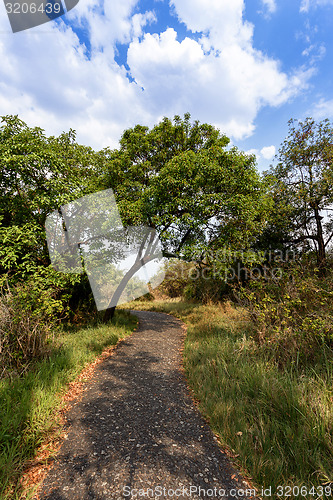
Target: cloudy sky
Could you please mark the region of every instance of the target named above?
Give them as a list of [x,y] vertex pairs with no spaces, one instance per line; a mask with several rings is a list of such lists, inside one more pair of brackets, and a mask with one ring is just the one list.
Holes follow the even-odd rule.
[[260,169],[267,168],[287,132],[287,123],[290,118],[333,118],[333,0],[80,0],[78,5],[62,17],[43,25],[17,33],[12,34],[4,3],[0,3],[0,115],[17,114],[31,126],[40,125],[49,135],[75,128],[79,142],[100,149],[106,146],[116,147],[123,130],[138,123],[152,126],[164,116],[172,117],[189,111],[194,119],[214,124],[230,137],[233,143],[243,150],[256,152]]

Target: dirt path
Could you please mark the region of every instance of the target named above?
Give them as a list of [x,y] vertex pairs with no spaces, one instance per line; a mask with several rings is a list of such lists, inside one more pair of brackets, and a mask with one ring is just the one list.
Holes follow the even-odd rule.
[[68,435],[53,466],[46,476],[40,494],[42,500],[150,498],[216,498],[231,499],[239,498],[235,489],[246,488],[226,457],[220,450],[209,427],[202,419],[189,396],[185,380],[181,370],[181,350],[184,332],[181,322],[166,314],[151,312],[135,312],[140,320],[140,327],[133,335],[120,345],[115,354],[100,364],[83,397],[68,413]]

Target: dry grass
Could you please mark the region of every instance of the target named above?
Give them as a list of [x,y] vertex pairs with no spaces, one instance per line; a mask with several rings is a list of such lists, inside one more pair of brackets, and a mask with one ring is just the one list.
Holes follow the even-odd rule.
[[12,292],[8,290],[7,294],[0,294],[0,379],[6,375],[21,374],[26,371],[32,363],[44,356],[50,351],[50,345],[53,339],[53,331],[51,325],[47,322],[45,318],[39,315],[33,315],[29,310],[22,308],[20,302]]

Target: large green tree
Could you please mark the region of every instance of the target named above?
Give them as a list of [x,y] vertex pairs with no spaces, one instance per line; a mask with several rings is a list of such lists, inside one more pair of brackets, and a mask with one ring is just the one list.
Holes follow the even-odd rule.
[[0,253],[0,274],[6,273],[10,278],[23,278],[34,272],[39,266],[48,266],[49,260],[46,245],[44,222],[47,214],[64,204],[94,189],[93,184],[93,153],[91,149],[77,144],[75,140],[75,134],[72,130],[57,137],[46,137],[43,130],[37,127],[30,128],[16,116],[4,116],[1,121],[0,132],[0,233],[1,240]]
[[91,149],[77,144],[74,131],[63,133],[58,137],[47,137],[42,129],[35,127],[31,128],[16,116],[3,116],[1,121],[0,132],[0,288],[8,283],[10,287],[23,286],[25,295],[24,303],[28,309],[50,317],[62,316],[81,301],[89,297],[90,289],[86,277],[81,275],[59,273],[51,266],[47,248],[44,223],[47,215],[64,204],[97,189],[94,184],[96,177],[94,166],[94,153]]
[[190,121],[190,115],[186,114],[183,119],[176,115],[173,120],[166,118],[152,128],[138,125],[124,132],[120,141],[120,148],[115,150],[105,149],[99,153],[99,169],[101,177],[101,187],[113,188],[124,225],[144,224],[156,229],[163,243],[165,256],[203,261],[210,254],[223,246],[243,248],[251,246],[256,236],[264,227],[266,210],[268,203],[260,176],[257,171],[254,157],[241,152],[237,148],[229,146],[229,139],[213,126]]
[[310,117],[303,121],[289,120],[289,133],[279,150],[278,159],[278,164],[268,172],[267,177],[271,179],[272,187],[272,195],[275,200],[275,213],[272,220],[271,235],[280,235],[280,241],[297,249],[305,246],[306,250],[316,251],[318,267],[325,268],[327,250],[333,238],[333,129],[328,119],[318,123]]

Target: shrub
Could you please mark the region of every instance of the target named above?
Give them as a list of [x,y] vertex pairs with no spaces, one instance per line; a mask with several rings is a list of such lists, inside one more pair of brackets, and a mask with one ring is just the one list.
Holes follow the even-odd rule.
[[191,270],[195,268],[195,264],[183,261],[176,259],[171,259],[170,261],[166,262],[164,266],[164,270],[165,276],[163,282],[159,285],[158,290],[163,293],[172,298],[179,297],[183,295],[184,291],[190,280],[190,276]]
[[51,325],[45,322],[45,318],[40,315],[33,314],[28,308],[23,306],[22,297],[19,289],[0,295],[0,374],[2,376],[14,371],[21,374],[28,368],[32,361],[41,357],[49,350],[49,343],[52,338],[51,329]]
[[229,288],[227,284],[223,281],[216,277],[210,275],[210,273],[202,274],[201,270],[197,268],[197,277],[193,273],[191,278],[185,288],[183,294],[184,298],[189,299],[193,299],[202,302],[203,304],[207,304],[211,302],[218,302],[225,299],[227,293]]
[[201,268],[196,262],[187,262],[175,259],[173,259],[165,264],[165,278],[158,290],[172,298],[179,297],[183,297],[188,300],[194,300],[206,303],[213,301],[216,302],[224,298],[228,287],[226,283],[217,277],[213,275],[213,270],[208,268]]
[[284,267],[278,277],[272,276],[251,281],[245,286],[235,287],[234,292],[239,302],[248,309],[256,326],[256,341],[260,344],[275,350],[278,360],[282,363],[287,360],[297,357],[309,358],[319,351],[322,344],[333,347],[333,270],[328,270],[325,277],[321,277],[315,266],[308,261],[299,261]]
[[27,370],[34,361],[49,352],[54,332],[61,319],[65,318],[68,314],[68,302],[69,294],[65,287],[65,282],[61,283],[59,276],[54,270],[42,268],[39,272],[33,275],[23,282],[3,288],[0,294],[0,374],[4,375],[14,371],[20,374]]

